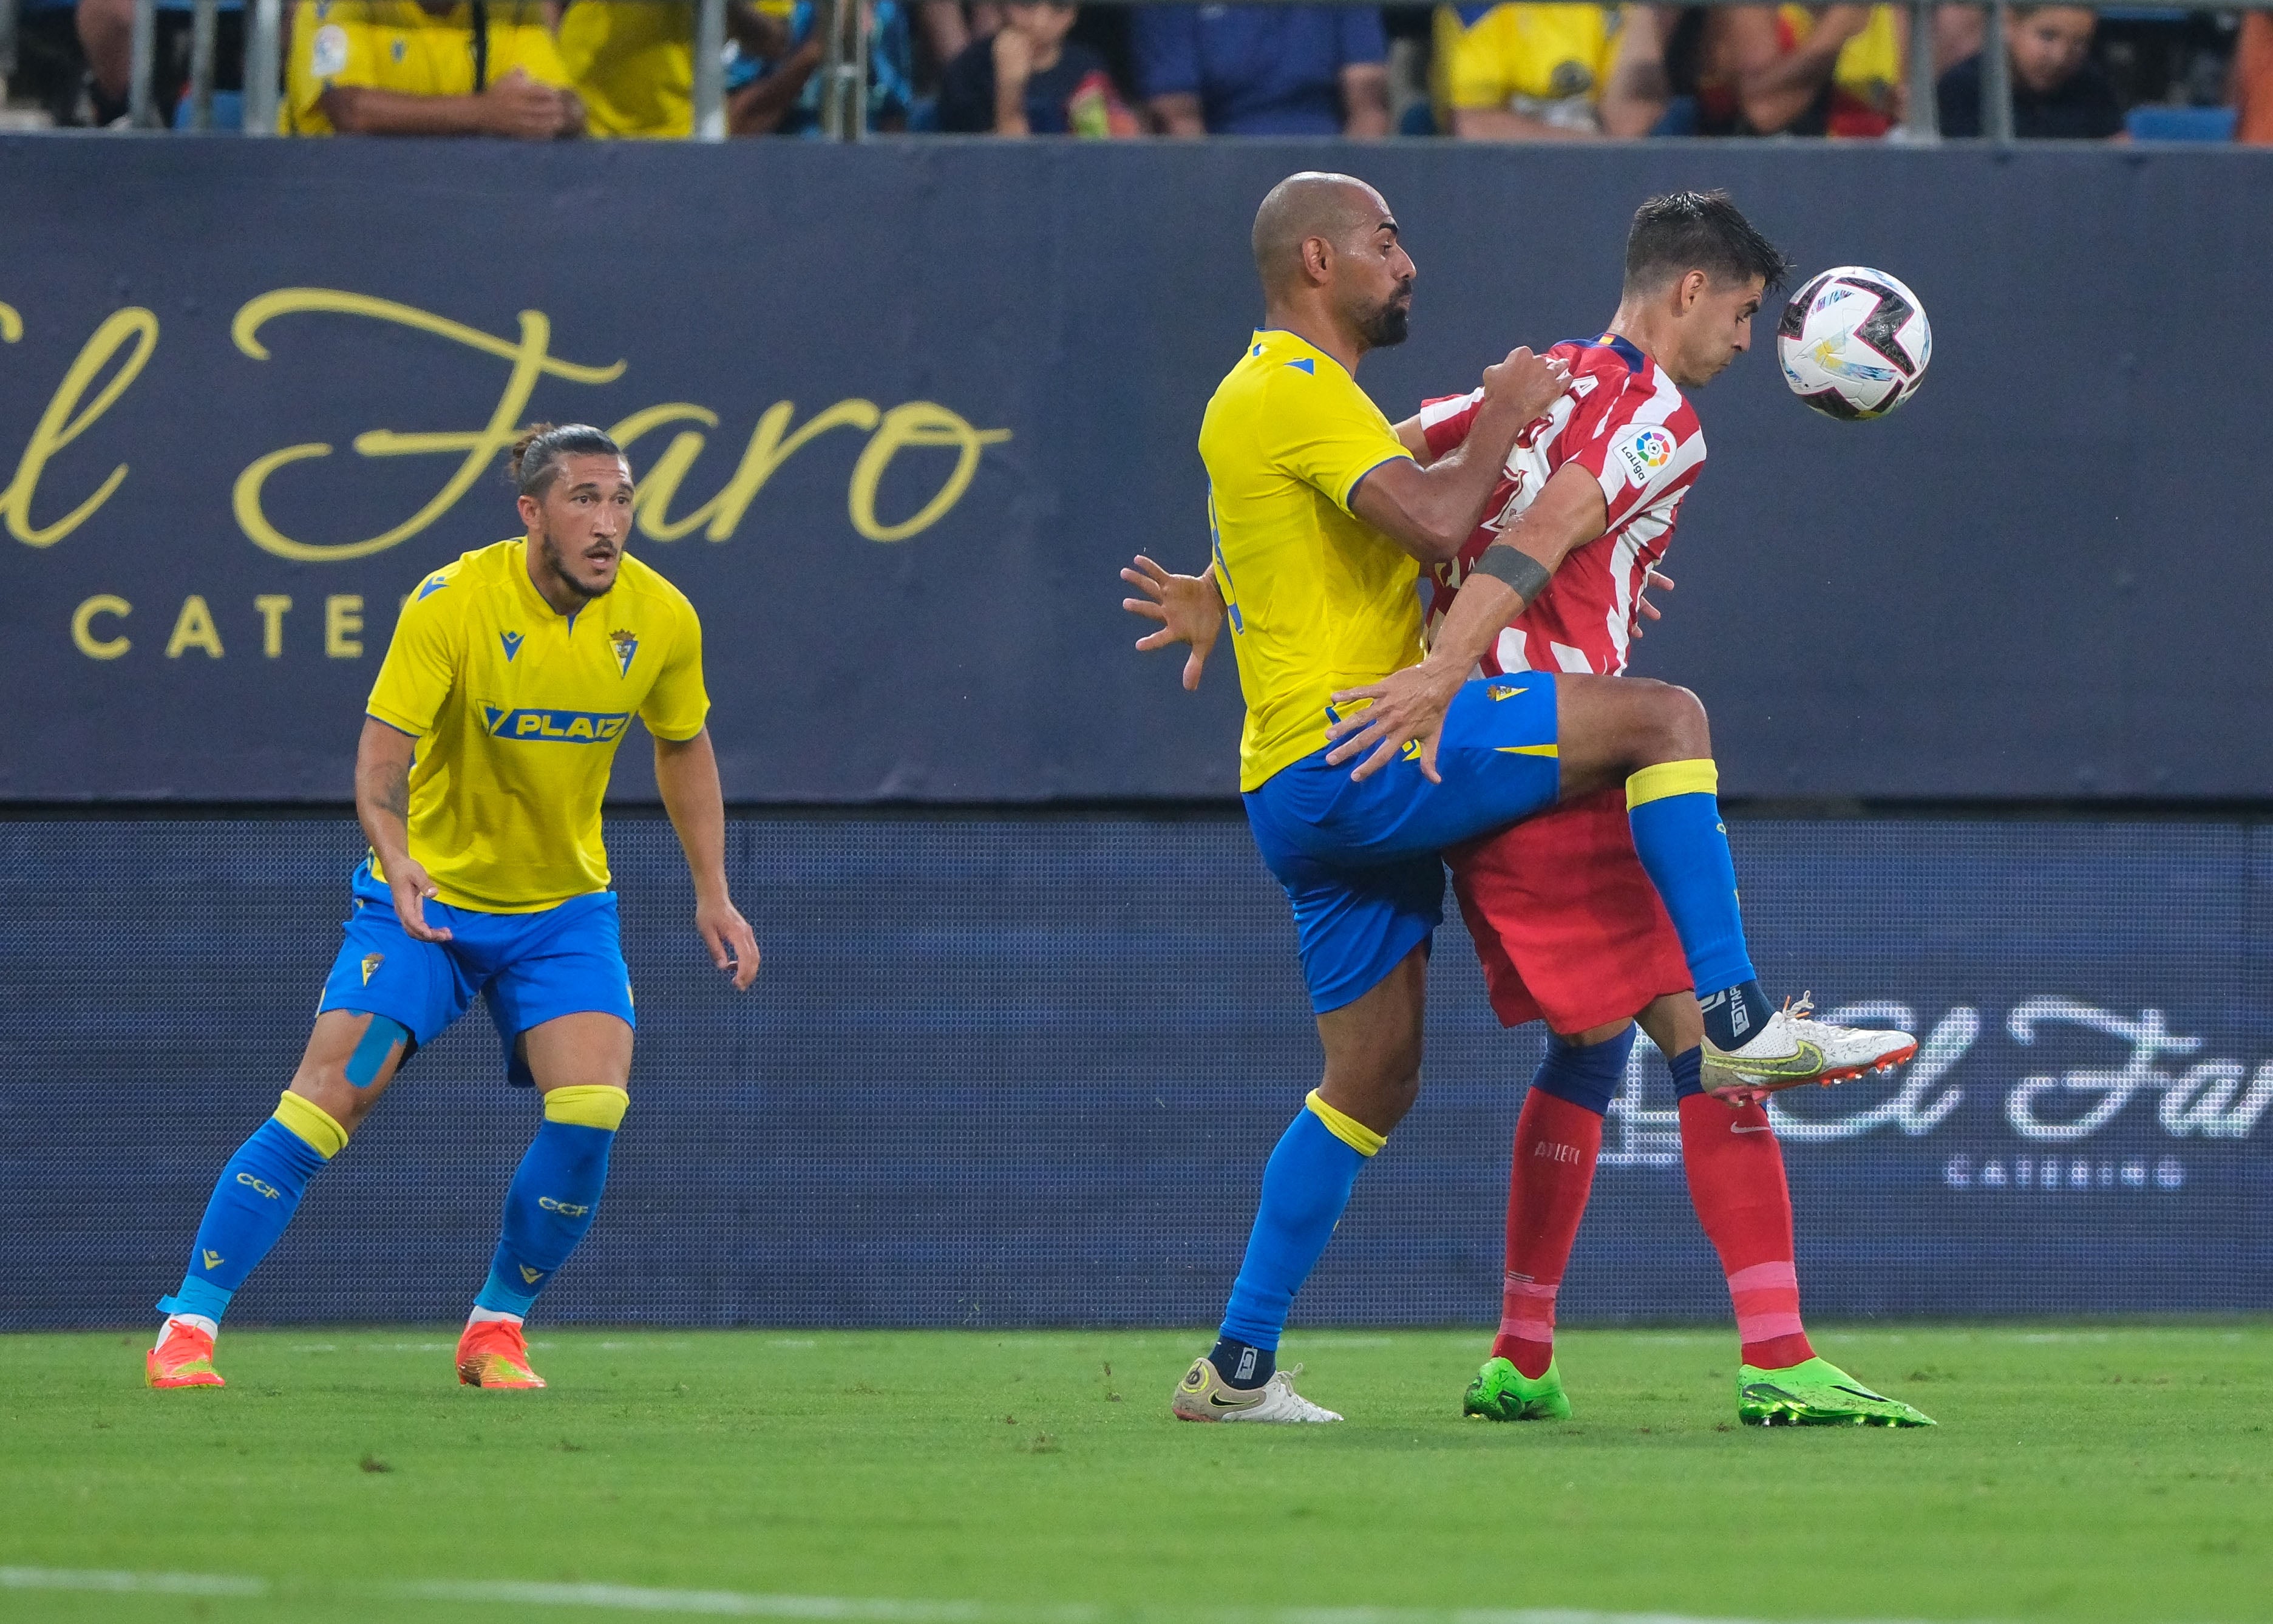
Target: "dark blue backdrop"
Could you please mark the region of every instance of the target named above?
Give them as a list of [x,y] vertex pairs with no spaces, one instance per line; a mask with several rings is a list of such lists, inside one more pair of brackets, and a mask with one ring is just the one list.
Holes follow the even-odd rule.
[[[684,867],[661,821],[619,819],[611,835],[641,1023],[632,1109],[596,1229],[540,1307],[546,1318],[808,1325],[1202,1324],[1217,1314],[1242,1244],[1263,1160],[1317,1071],[1284,902],[1233,819],[802,816],[735,820],[729,866],[769,955],[755,989],[736,997],[699,953]],[[1926,1049],[1898,1079],[1786,1096],[1779,1109],[1796,1202],[1804,1301],[1815,1315],[2079,1313],[2273,1307],[2273,831],[2223,823],[1737,821],[1733,831],[1757,955],[1767,985],[1917,1026]],[[358,845],[344,819],[0,822],[0,1328],[139,1322],[177,1277],[215,1169],[273,1103],[297,1057]],[[239,1298],[246,1321],[454,1318],[485,1269],[504,1185],[536,1118],[533,1100],[504,1086],[494,1035],[478,1013],[418,1056]],[[1423,1099],[1368,1174],[1296,1315],[1301,1323],[1488,1323],[1497,1317],[1508,1138],[1538,1042],[1493,1026],[1458,925],[1438,937]],[[1662,1065],[1641,1045],[1564,1294],[1564,1320],[1722,1318],[1727,1294],[1686,1202]]]
[[[1189,565],[1203,555],[1197,414],[1258,312],[1243,244],[1255,201],[1294,167],[1350,163],[1385,188],[1422,267],[1414,339],[1362,375],[1392,414],[1467,383],[1510,345],[1594,331],[1612,310],[1624,221],[1647,192],[1724,183],[1806,268],[1859,260],[1909,279],[1939,329],[1932,377],[1894,419],[1853,428],[1810,417],[1755,353],[1699,400],[1714,455],[1671,560],[1681,586],[1640,666],[1695,686],[1713,708],[1727,788],[1750,797],[2262,797],[2273,793],[2273,665],[2257,656],[2269,588],[2262,387],[2273,367],[2273,160],[2262,154],[1664,145],[1609,150],[1392,146],[922,144],[535,147],[400,142],[134,144],[0,138],[0,215],[11,224],[0,318],[0,631],[16,698],[0,719],[0,797],[345,801],[350,743],[397,598],[435,563],[512,528],[506,490],[486,471],[446,502],[451,476],[526,416],[626,424],[649,496],[644,550],[703,610],[728,793],[741,802],[1187,798],[1229,793],[1237,696],[1225,668],[1197,701],[1178,694],[1172,664],[1133,657],[1114,569],[1139,547]],[[704,510],[740,467],[738,500]]]

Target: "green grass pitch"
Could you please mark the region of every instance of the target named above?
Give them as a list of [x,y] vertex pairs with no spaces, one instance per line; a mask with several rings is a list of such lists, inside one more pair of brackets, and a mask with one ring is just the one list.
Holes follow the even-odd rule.
[[[1937,1430],[1764,1430],[1733,1425],[1734,1338],[1723,1332],[1569,1331],[1559,1349],[1577,1415],[1564,1425],[1463,1422],[1458,1398],[1486,1342],[1479,1332],[1297,1333],[1286,1353],[1309,1365],[1303,1389],[1353,1417],[1339,1428],[1191,1427],[1167,1417],[1167,1393],[1204,1337],[1181,1333],[925,1334],[538,1330],[533,1341],[549,1391],[485,1394],[454,1385],[451,1331],[433,1328],[229,1332],[220,1344],[227,1391],[152,1394],[139,1386],[144,1333],[0,1337],[0,1616],[11,1620],[600,1619],[628,1610],[937,1624],[1257,1620],[1263,1624],[1494,1624],[1483,1613],[1542,1610],[1771,1620],[2273,1619],[2273,1322],[2165,1327],[1874,1327],[1823,1333],[1826,1354],[1939,1418]],[[495,1592],[465,1588],[496,1582],[646,1589]],[[153,1589],[150,1575],[202,1575],[203,1595]]]

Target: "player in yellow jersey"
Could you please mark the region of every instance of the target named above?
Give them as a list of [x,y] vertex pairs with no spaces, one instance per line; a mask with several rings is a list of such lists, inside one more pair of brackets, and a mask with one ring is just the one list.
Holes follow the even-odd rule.
[[[1459,557],[1519,440],[1570,386],[1563,368],[1520,349],[1485,372],[1477,416],[1464,444],[1423,470],[1353,376],[1365,353],[1404,340],[1416,270],[1384,199],[1349,176],[1302,174],[1279,184],[1258,209],[1251,242],[1264,294],[1266,320],[1209,403],[1200,434],[1215,545],[1207,580],[1171,576],[1144,559],[1125,576],[1147,594],[1128,606],[1165,624],[1139,647],[1190,642],[1189,686],[1220,620],[1230,625],[1246,706],[1241,783],[1257,845],[1289,895],[1325,1058],[1324,1075],[1269,1158],[1252,1237],[1213,1350],[1193,1364],[1173,1399],[1183,1419],[1318,1422],[1340,1418],[1295,1393],[1275,1353],[1293,1297],[1324,1250],[1360,1169],[1412,1104],[1418,1092],[1427,947],[1442,910],[1441,849],[1624,782],[1637,852],[1679,934],[1706,1022],[1705,1064],[1770,1089],[1842,1070],[1851,1049],[1894,1054],[1908,1036],[1794,1021],[1766,1002],[1746,951],[1703,707],[1686,691],[1639,679],[1532,672],[1469,680],[1479,657],[1570,553],[1606,530],[1605,481],[1647,482],[1659,451],[1646,425],[1606,453],[1606,477],[1550,480],[1478,557],[1423,658],[1417,568]],[[1745,347],[1758,290],[1742,279],[1715,295],[1703,276],[1693,289],[1732,350]]]
[[760,967],[754,936],[727,892],[722,791],[709,733],[698,618],[684,595],[623,549],[634,511],[631,470],[613,440],[590,426],[541,426],[523,437],[511,458],[526,535],[469,553],[422,580],[406,603],[368,704],[356,767],[356,807],[371,851],[354,879],[352,911],[299,1067],[276,1109],[223,1169],[146,1371],[152,1387],[222,1386],[212,1362],[214,1333],[231,1296],[281,1234],[311,1177],[341,1150],[408,1058],[483,996],[503,1042],[508,1080],[540,1092],[544,1120],[507,1192],[501,1237],[458,1350],[459,1380],[472,1386],[543,1387],[528,1365],[522,1319],[593,1221],[627,1094],[635,1022],[601,828],[602,801],[615,750],[636,716],[655,739],[656,779],[694,879],[696,929],[718,967],[746,990]]

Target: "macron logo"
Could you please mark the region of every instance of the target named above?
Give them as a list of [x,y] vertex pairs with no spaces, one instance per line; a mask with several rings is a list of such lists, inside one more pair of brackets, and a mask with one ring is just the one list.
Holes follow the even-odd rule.
[[513,660],[523,641],[523,635],[516,631],[500,633],[501,642],[508,664]]

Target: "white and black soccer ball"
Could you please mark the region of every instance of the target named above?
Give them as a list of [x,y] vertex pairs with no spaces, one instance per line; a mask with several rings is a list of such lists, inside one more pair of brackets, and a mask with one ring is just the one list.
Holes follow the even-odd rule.
[[1905,284],[1883,272],[1863,267],[1839,267],[1824,272],[1807,282],[1787,304],[1778,325],[1776,345],[1780,366],[1791,389],[1809,408],[1842,421],[1861,421],[1885,416],[1911,396],[1922,383],[1932,353],[1932,333],[1923,305]]

